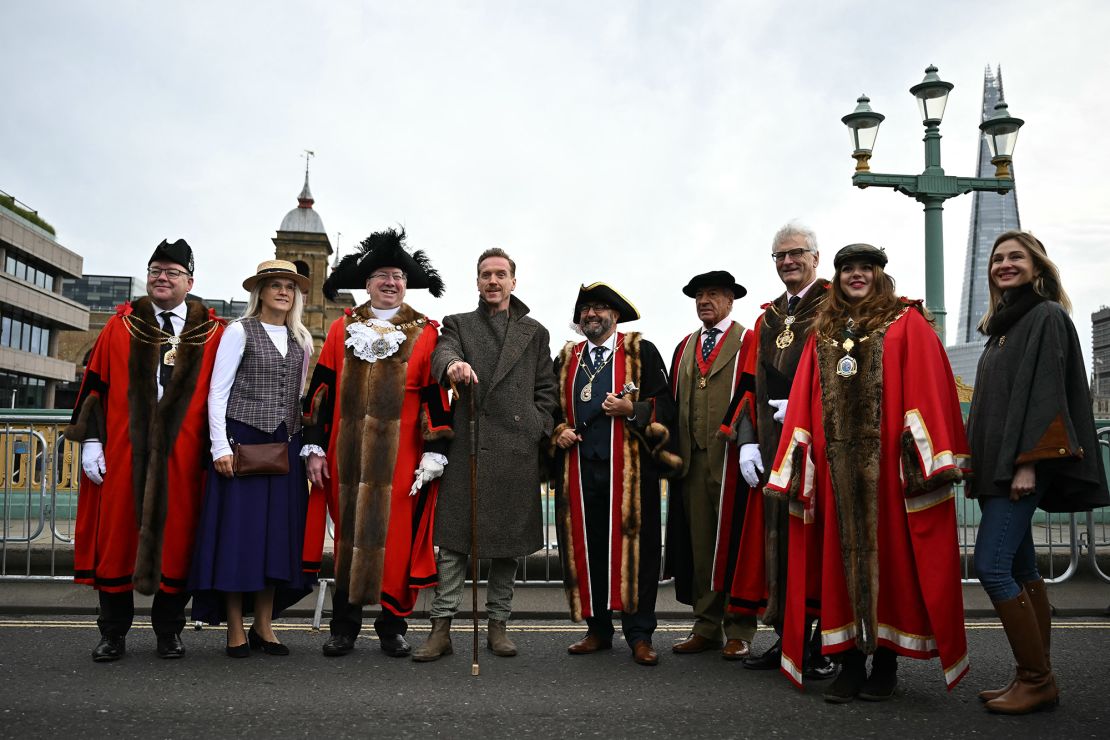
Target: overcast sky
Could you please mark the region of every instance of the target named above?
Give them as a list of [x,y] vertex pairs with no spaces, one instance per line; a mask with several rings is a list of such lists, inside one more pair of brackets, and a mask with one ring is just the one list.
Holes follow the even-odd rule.
[[[922,126],[909,89],[932,62],[954,87],[941,128],[947,174],[974,175],[984,66],[1001,64],[1009,111],[1025,120],[1014,157],[1022,226],[1037,233],[1061,268],[1089,360],[1090,313],[1110,301],[1110,212],[1106,35],[1110,28],[1110,5],[1097,0],[980,2],[535,2],[151,2],[4,0],[0,18],[0,65],[5,70],[0,121],[0,188],[30,205],[57,228],[59,243],[83,255],[85,273],[138,275],[160,239],[184,237],[196,248],[196,293],[213,298],[244,298],[239,282],[274,251],[270,240],[303,184],[303,148],[315,150],[310,182],[325,228],[344,254],[370,232],[400,223],[408,230],[410,247],[426,249],[448,283],[444,299],[413,290],[408,302],[435,317],[475,306],[474,259],[485,247],[502,246],[518,261],[518,295],[562,344],[580,282],[608,281],[638,305],[644,318],[634,325],[665,352],[697,324],[692,302],[679,291],[693,273],[728,268],[750,291],[733,316],[750,327],[761,303],[782,292],[769,257],[771,236],[786,221],[799,218],[817,231],[827,277],[837,248],[859,240],[886,247],[901,294],[924,297],[923,215],[918,203],[889,189],[855,190],[848,133],[840,121],[863,91],[885,116],[871,165],[878,172],[917,173],[923,169]],[[951,325],[957,320],[971,195],[950,200],[945,211],[946,301]]]

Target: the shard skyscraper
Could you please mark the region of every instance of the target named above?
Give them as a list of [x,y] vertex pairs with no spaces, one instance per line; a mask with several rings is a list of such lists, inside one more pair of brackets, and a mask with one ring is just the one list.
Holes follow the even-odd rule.
[[[985,339],[976,328],[988,305],[988,262],[992,245],[997,236],[1007,230],[1020,228],[1016,188],[1005,194],[978,191],[973,193],[962,295],[954,345],[947,348],[954,375],[961,378],[964,384],[974,385],[975,371]],[[985,69],[982,103],[982,119],[985,120],[993,114],[995,105],[1004,97],[1001,69],[993,73],[989,65]],[[985,136],[981,134],[978,154],[977,173],[978,177],[993,177],[995,170]]]

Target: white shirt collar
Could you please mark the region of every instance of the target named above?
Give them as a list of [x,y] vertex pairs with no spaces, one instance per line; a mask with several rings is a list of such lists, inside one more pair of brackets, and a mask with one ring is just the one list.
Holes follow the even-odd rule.
[[[187,317],[187,307],[184,301],[168,311],[177,318],[180,318],[183,322]],[[158,318],[161,318],[162,313],[166,311],[154,304],[155,313]]]
[[[588,351],[592,354],[593,349],[600,346],[605,348],[610,352],[615,351],[615,345],[617,334],[615,330],[605,342],[599,345],[587,339]],[[608,356],[608,351],[605,355]]]
[[[727,317],[711,328],[715,328],[719,330],[721,335],[722,335],[726,332],[733,322],[730,317]],[[701,333],[702,337],[708,332],[708,328],[702,328]]]
[[788,300],[794,297],[803,298],[811,287],[815,284],[816,280],[816,276],[813,281],[812,281],[804,287],[796,294],[791,295],[787,290],[787,300]]
[[389,320],[393,318],[401,308],[400,304],[396,307],[387,309],[381,309],[371,306],[371,311],[376,318],[384,320]]

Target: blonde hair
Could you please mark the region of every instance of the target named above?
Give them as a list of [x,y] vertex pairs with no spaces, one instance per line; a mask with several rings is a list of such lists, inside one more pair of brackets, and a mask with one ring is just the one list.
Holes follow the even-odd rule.
[[1034,270],[1038,273],[1032,282],[1034,292],[1048,300],[1058,302],[1069,315],[1072,311],[1072,304],[1062,285],[1058,266],[1048,257],[1044,244],[1030,232],[1018,230],[1009,230],[999,235],[994,242],[988,261],[988,280],[989,300],[987,310],[978,324],[978,330],[982,333],[987,333],[987,326],[1000,307],[1002,300],[1002,292],[989,276],[989,267],[995,251],[1005,241],[1014,240],[1028,252],[1033,263]]
[[[865,334],[894,319],[908,305],[895,293],[895,281],[879,264],[872,264],[874,289],[867,297],[853,303],[849,301],[841,285],[839,269],[833,277],[829,289],[828,297],[815,318],[812,331],[819,334],[832,335],[850,318],[856,321],[860,333]],[[928,313],[922,312],[926,319],[933,320]]]
[[[304,305],[304,298],[299,286],[294,282],[293,291],[294,295],[292,308],[287,312],[284,323],[298,343],[302,345],[310,355],[313,351],[314,343],[310,331],[303,325],[302,320]],[[265,279],[256,282],[251,291],[248,299],[247,306],[241,318],[259,317],[262,309],[260,294],[264,286],[273,280]],[[279,276],[273,276],[278,279],[289,279]]]

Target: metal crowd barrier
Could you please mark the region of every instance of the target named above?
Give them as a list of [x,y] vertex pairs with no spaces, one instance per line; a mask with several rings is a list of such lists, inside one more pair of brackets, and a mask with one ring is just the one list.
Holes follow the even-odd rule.
[[[71,567],[59,568],[57,554],[73,546],[80,467],[80,445],[63,439],[62,430],[69,420],[68,411],[13,410],[0,412],[0,517],[3,527],[0,537],[0,581],[40,581],[69,580],[72,576]],[[1045,581],[1059,584],[1072,577],[1085,559],[1098,577],[1110,583],[1110,575],[1101,569],[1096,556],[1110,547],[1110,508],[1076,515],[1038,513],[1034,521],[1034,538]],[[544,548],[521,561],[517,579],[519,586],[542,585],[562,582],[556,564],[558,553],[554,523],[554,491],[544,484],[541,488]],[[962,486],[957,487],[957,508],[964,583],[977,583],[973,570],[973,553],[979,513],[977,504],[964,496]],[[1110,471],[1110,426],[1099,430],[1100,451]],[[314,624],[319,624],[330,579],[321,579]],[[329,541],[334,535],[330,521],[327,532]],[[479,570],[485,572],[488,562],[482,561]],[[663,510],[665,520],[667,499],[664,493]]]
[[65,439],[61,432],[69,420],[69,414],[61,411],[18,411],[0,414],[0,516],[3,526],[0,536],[0,580],[42,581],[71,580],[72,572],[59,574],[57,556],[60,549],[72,546],[80,470],[80,446]]
[[[1110,575],[1102,570],[1097,559],[1099,549],[1110,550],[1110,510],[1102,509],[1085,513],[1086,525],[1084,545],[1088,555],[1088,561],[1094,573],[1104,581],[1110,582]],[[1102,456],[1105,468],[1110,476],[1110,426],[1098,430],[1099,451]]]

